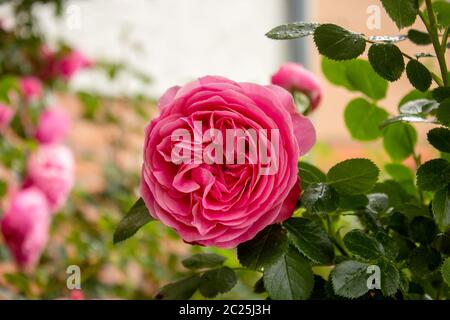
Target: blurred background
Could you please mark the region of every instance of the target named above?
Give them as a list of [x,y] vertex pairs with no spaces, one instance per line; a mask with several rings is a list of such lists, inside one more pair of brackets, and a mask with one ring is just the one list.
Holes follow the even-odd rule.
[[[112,235],[117,224],[137,198],[144,126],[157,114],[155,102],[165,89],[207,74],[220,75],[239,81],[247,81],[268,84],[271,76],[283,62],[298,61],[317,74],[324,87],[324,99],[322,105],[311,117],[317,129],[319,142],[306,159],[325,170],[338,161],[354,157],[369,157],[382,166],[387,160],[378,142],[364,143],[352,142],[343,120],[343,109],[355,95],[329,84],[322,75],[320,58],[310,38],[293,41],[274,41],[265,37],[265,33],[277,25],[301,20],[335,23],[368,35],[398,35],[399,31],[375,0],[229,0],[225,1],[203,0],[100,0],[42,1],[13,0],[0,2],[0,20],[2,28],[20,35],[17,25],[23,23],[39,34],[40,41],[51,47],[66,45],[77,49],[94,62],[94,67],[79,72],[62,87],[51,82],[45,103],[56,104],[69,112],[73,125],[67,142],[76,157],[76,184],[66,205],[54,219],[49,244],[34,274],[24,274],[17,269],[0,239],[0,298],[59,298],[72,296],[66,285],[66,267],[77,264],[81,270],[83,295],[87,298],[152,298],[159,287],[183,274],[180,260],[194,252],[216,251],[228,256],[228,265],[238,266],[234,252],[194,247],[183,244],[173,232],[158,223],[147,225],[133,238],[116,246],[112,246]],[[404,75],[401,80],[391,86],[388,97],[380,103],[394,114],[401,99],[411,89]],[[259,298],[251,290],[256,277],[242,272],[238,288],[221,298]],[[379,28],[369,28],[368,20],[374,12],[381,15]],[[11,62],[6,52],[12,48],[2,44],[0,51],[1,63],[7,65]],[[432,153],[421,140],[419,150],[425,159],[433,157]],[[2,169],[0,179],[9,182],[11,170]],[[400,43],[404,51],[412,50],[408,43]],[[22,70],[9,69],[21,76]],[[429,128],[422,126],[418,132],[425,132]],[[24,22],[27,14],[33,18]],[[424,30],[418,22],[416,29]]]

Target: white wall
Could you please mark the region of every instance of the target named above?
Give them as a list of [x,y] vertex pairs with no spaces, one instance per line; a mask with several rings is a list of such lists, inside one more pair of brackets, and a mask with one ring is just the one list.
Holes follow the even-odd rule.
[[[123,61],[149,74],[154,80],[150,86],[142,88],[128,78],[121,79],[112,85],[99,75],[81,75],[74,80],[75,87],[87,87],[111,94],[129,93],[143,90],[150,95],[158,95],[171,86],[184,83],[196,77],[208,74],[222,75],[238,81],[253,81],[261,83],[268,83],[271,74],[287,56],[287,42],[269,40],[263,34],[271,28],[286,21],[286,0],[280,0],[91,0],[71,0],[62,20],[56,21],[48,8],[37,8],[43,27],[53,39],[62,38],[78,47],[92,57]],[[73,24],[79,12],[79,26]]]

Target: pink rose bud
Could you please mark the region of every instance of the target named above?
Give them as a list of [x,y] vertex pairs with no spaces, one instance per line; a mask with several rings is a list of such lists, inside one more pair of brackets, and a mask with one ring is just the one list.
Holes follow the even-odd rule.
[[30,156],[27,166],[27,184],[36,186],[44,193],[48,201],[51,213],[55,213],[59,210],[66,200],[74,184],[74,160],[72,152],[67,147],[60,145],[49,144],[47,145],[41,145],[37,151]]
[[66,79],[70,79],[75,73],[84,68],[89,68],[94,64],[90,60],[85,57],[79,50],[74,50],[69,53],[60,59],[61,60],[56,61],[54,66],[56,74],[60,75]]
[[3,104],[0,104],[0,130],[2,130],[6,128],[10,123],[13,117],[15,112],[14,111],[11,107]]
[[[176,231],[188,243],[226,248],[230,248],[251,239],[267,226],[284,221],[293,215],[300,193],[297,164],[298,158],[308,152],[315,143],[315,131],[310,121],[296,112],[292,94],[278,86],[264,86],[248,83],[239,83],[220,77],[206,76],[184,86],[171,88],[160,99],[158,105],[162,114],[150,123],[146,129],[141,180],[141,195],[151,215]],[[261,157],[262,153],[270,156]]]
[[40,114],[35,136],[38,141],[43,144],[58,143],[65,139],[71,128],[71,121],[68,115],[64,110],[56,108],[52,108],[45,111]]
[[42,192],[36,188],[28,188],[19,191],[12,195],[9,207],[6,211],[1,221],[1,229],[5,242],[18,265],[24,269],[30,271],[35,267],[47,243],[50,223],[50,216],[46,199]]
[[42,87],[41,81],[37,78],[32,76],[27,76],[29,77],[24,77],[20,79],[20,85],[21,91],[24,97],[28,100],[37,99],[41,97],[43,92]]
[[300,92],[306,95],[310,101],[310,109],[313,110],[317,108],[321,101],[323,89],[318,79],[315,75],[300,64],[294,63],[284,63],[272,77],[272,84],[280,86],[292,93]]

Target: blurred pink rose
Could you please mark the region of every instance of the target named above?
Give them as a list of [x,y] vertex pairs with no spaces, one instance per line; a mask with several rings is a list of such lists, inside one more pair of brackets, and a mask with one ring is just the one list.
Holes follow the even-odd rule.
[[56,108],[52,108],[45,111],[40,114],[38,123],[36,131],[36,139],[41,143],[56,143],[60,142],[65,139],[71,128],[71,121],[68,115],[64,110]]
[[61,76],[67,80],[71,78],[75,73],[84,68],[89,68],[94,64],[90,60],[85,57],[81,52],[77,50],[73,50],[61,58],[57,59],[54,63],[53,69],[56,74]]
[[50,215],[48,211],[47,200],[41,191],[36,188],[28,188],[19,191],[12,195],[9,207],[6,211],[1,221],[1,229],[5,242],[16,261],[19,266],[27,270],[32,270],[37,263],[47,243],[50,221]]
[[43,90],[42,89],[42,85],[40,80],[36,77],[31,76],[27,76],[20,79],[20,85],[21,91],[24,97],[29,100],[34,99],[40,98],[42,95]]
[[1,130],[7,127],[11,121],[13,117],[15,112],[14,111],[12,108],[6,105],[0,103],[0,130]]
[[[310,121],[296,112],[293,99],[289,92],[278,86],[264,86],[248,83],[237,83],[222,77],[207,76],[181,87],[170,88],[159,100],[160,116],[152,121],[146,129],[141,184],[141,194],[152,216],[175,230],[188,243],[229,248],[251,239],[266,226],[286,220],[293,214],[300,192],[297,170],[297,160],[315,144],[315,131]],[[261,159],[252,163],[248,161],[242,164],[209,164],[189,159],[179,165],[174,161],[172,152],[176,143],[174,132],[186,131],[193,136],[213,128],[228,135],[226,131],[237,132],[239,128],[248,131],[266,129],[266,137],[271,138],[269,142],[258,142],[268,148],[272,160],[278,162],[277,170],[265,175]],[[244,144],[255,146],[255,140],[247,136],[232,138],[230,145]],[[233,160],[240,156],[250,159],[253,153],[245,149],[226,153]],[[186,147],[190,150],[206,152],[205,146],[200,142],[200,147],[187,143]],[[273,147],[278,142],[279,150]],[[277,131],[278,139],[274,138]]]
[[26,185],[33,185],[40,189],[45,195],[48,201],[51,214],[59,210],[66,200],[74,184],[74,160],[72,152],[67,147],[60,145],[49,144],[47,145],[40,145],[39,149],[29,157],[27,168],[28,173]]
[[294,63],[284,63],[272,77],[272,84],[280,86],[293,93],[298,91],[304,94],[309,98],[311,110],[316,109],[322,100],[322,86],[318,79],[315,75],[300,64]]

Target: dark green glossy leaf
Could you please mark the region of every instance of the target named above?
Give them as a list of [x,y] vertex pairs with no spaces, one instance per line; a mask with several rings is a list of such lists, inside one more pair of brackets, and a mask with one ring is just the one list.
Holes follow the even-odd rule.
[[413,274],[420,278],[428,276],[432,272],[438,269],[438,268],[441,263],[441,257],[439,253],[435,250],[431,248],[422,246],[413,250],[409,258],[409,266]]
[[339,26],[332,24],[323,24],[316,28],[314,35],[314,41],[320,53],[325,56],[333,60],[348,60],[356,58],[362,54],[365,50],[366,44],[365,40],[362,35],[351,32]]
[[392,82],[398,80],[401,76],[405,68],[403,56],[399,48],[392,44],[375,44],[370,47],[369,52],[369,61],[376,72],[382,77],[387,80]]
[[281,256],[277,262],[264,270],[264,284],[271,299],[276,300],[305,300],[309,298],[313,290],[314,284],[314,276],[311,267],[308,262],[299,252],[292,248],[290,248],[286,253]]
[[447,258],[444,262],[441,268],[441,273],[444,280],[446,282],[449,287],[450,285],[450,258]]
[[306,189],[310,184],[318,183],[327,181],[326,180],[326,175],[318,168],[308,163],[304,162],[299,162],[298,165],[298,174],[300,178],[302,189]]
[[428,45],[432,43],[432,41],[430,36],[428,33],[413,29],[412,29],[408,31],[408,38],[414,43],[418,45]]
[[418,217],[413,218],[409,225],[409,234],[410,238],[414,241],[425,245],[432,243],[437,234],[438,230],[436,224],[432,219],[425,217],[418,216]]
[[409,157],[413,153],[415,146],[417,142],[417,132],[411,125],[403,123],[397,123],[389,126],[384,129],[383,133],[384,143],[384,147],[386,151],[393,161],[402,161]]
[[227,267],[221,267],[216,269],[210,270],[204,273],[201,277],[199,286],[199,290],[201,294],[205,297],[210,298],[214,298],[219,294],[229,292],[236,285],[237,281],[237,277],[234,271]]
[[384,249],[382,245],[374,238],[368,235],[361,230],[356,230],[356,229],[347,233],[344,238],[344,242],[347,248],[355,255],[363,259],[368,260],[374,260],[384,255]]
[[417,184],[420,189],[427,191],[436,191],[442,189],[450,183],[450,163],[443,159],[435,159],[425,163],[418,169],[417,174]]
[[381,288],[383,295],[387,297],[394,296],[398,290],[400,286],[400,274],[398,270],[394,264],[390,262],[385,259],[382,259],[379,264],[380,269],[381,273]]
[[430,143],[430,144],[438,150],[442,152],[450,153],[450,130],[446,128],[435,128],[430,131],[429,131],[427,136]]
[[140,198],[132,207],[128,213],[121,221],[115,231],[113,239],[114,244],[125,240],[129,238],[135,234],[140,228],[151,221],[155,219],[151,217],[149,212],[142,198]]
[[335,188],[340,193],[348,195],[356,195],[365,193],[372,189],[378,179],[379,170],[373,162],[367,159],[352,159],[341,162],[329,170],[327,177],[327,182]]
[[432,203],[432,209],[434,218],[437,224],[442,231],[447,230],[450,226],[450,187],[445,187],[436,193]]
[[288,249],[288,242],[286,233],[280,225],[275,224],[267,227],[264,230],[257,234],[255,238],[239,245],[237,249],[238,259],[242,265],[250,269],[257,270],[272,264]]
[[440,103],[436,116],[440,123],[448,127],[450,127],[450,99],[446,99]]
[[368,292],[367,280],[370,275],[367,272],[370,264],[366,263],[362,263],[357,261],[345,261],[337,265],[331,273],[331,279],[334,291],[338,295],[343,297],[348,298],[354,299],[362,296]]
[[430,72],[423,64],[416,60],[410,60],[408,63],[406,68],[407,76],[411,84],[417,89],[425,93],[430,87],[432,82],[432,77]]
[[410,26],[414,23],[418,14],[419,8],[417,0],[381,0],[383,6],[388,14],[391,18],[396,24],[399,29]]
[[163,300],[186,300],[192,297],[192,296],[198,288],[200,284],[200,277],[198,274],[194,274],[174,283],[171,283],[161,288],[159,292],[154,299]]
[[338,193],[334,189],[334,188],[324,183],[316,183],[311,185],[303,192],[302,197],[302,202],[309,212],[316,214],[327,213],[335,211],[338,207],[339,201],[339,197]]
[[333,264],[334,256],[334,247],[324,228],[312,220],[304,218],[291,218],[283,224],[288,231],[288,235],[290,240],[295,247],[308,258],[312,260],[313,262],[325,265]]

